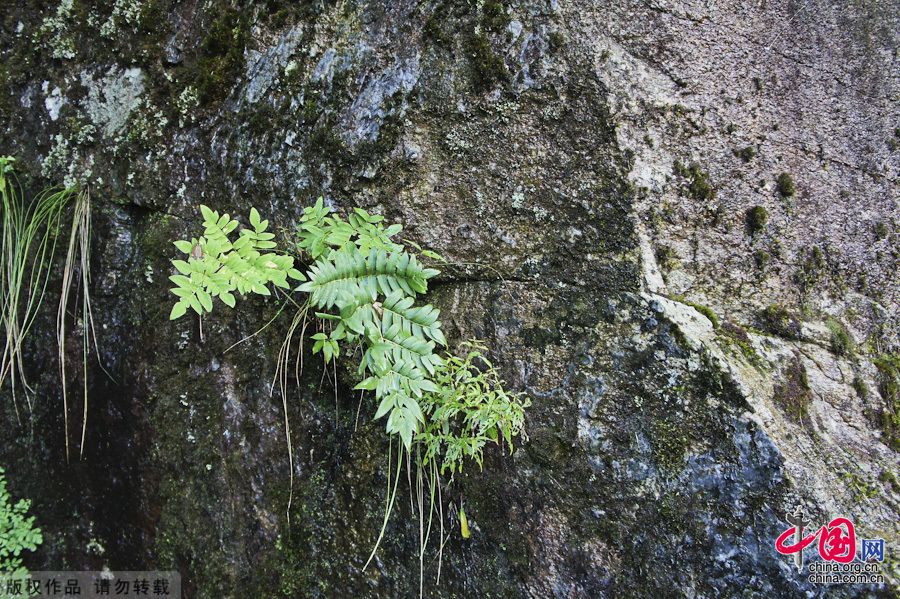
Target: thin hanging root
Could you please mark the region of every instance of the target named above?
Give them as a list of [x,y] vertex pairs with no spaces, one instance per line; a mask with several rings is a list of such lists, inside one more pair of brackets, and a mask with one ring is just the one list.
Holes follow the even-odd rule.
[[57,314],[57,334],[58,354],[64,411],[64,426],[66,461],[69,462],[70,458],[67,381],[65,351],[66,325],[66,307],[68,303],[72,280],[74,276],[76,244],[77,235],[75,230],[79,221],[78,214],[80,203],[76,200],[75,213],[73,217],[72,231],[70,235],[63,273],[62,289],[60,295],[60,301]]
[[334,388],[335,410],[335,424],[337,427],[338,421],[338,387],[337,362],[337,358],[333,356],[332,360],[334,381]]
[[[80,448],[80,459],[83,459],[87,427],[88,411],[87,364],[90,346],[90,340],[92,336],[99,363],[99,353],[92,313],[89,289],[90,279],[90,249],[91,227],[90,200],[89,192],[85,192],[83,196],[82,217],[79,228],[80,256],[81,260],[82,304],[83,388],[83,418]],[[76,209],[80,201],[76,200]]]
[[364,391],[360,390],[359,402],[355,420],[354,429],[355,433],[358,429],[359,418],[364,395]]
[[412,474],[411,468],[410,457],[409,451],[407,454],[407,472],[408,476],[409,494],[411,512],[415,510],[413,499]]
[[[433,463],[435,478],[437,482],[438,496],[440,531],[439,545],[438,566],[436,584],[440,585],[440,580],[442,561],[442,554],[444,546],[446,542],[444,538],[444,519],[442,498],[442,494],[438,469],[436,463]],[[446,538],[449,539],[449,534]]]
[[402,447],[402,440],[398,439],[398,454],[395,478],[392,491],[391,487],[390,474],[391,462],[391,452],[393,443],[389,441],[389,452],[388,461],[389,469],[387,478],[388,486],[386,496],[386,508],[382,526],[378,538],[366,563],[363,568],[364,572],[372,561],[385,533],[387,524],[395,502],[397,489],[399,485],[399,478],[402,467],[402,458],[403,454]]
[[424,547],[427,546],[431,533],[434,513],[436,510],[435,504],[436,494],[435,486],[437,481],[432,462],[428,467],[428,484],[430,492],[429,514],[422,552],[424,555]]
[[[308,310],[308,305],[303,305],[294,316],[291,324],[279,351],[276,361],[276,368],[271,387],[270,398],[273,394],[277,383],[281,394],[285,426],[285,431],[289,462],[289,496],[287,506],[287,522],[290,526],[290,512],[292,504],[294,471],[293,454],[287,399],[288,373],[288,367],[290,363],[290,351],[293,335],[302,322],[303,326],[301,333],[301,353],[302,351],[302,336],[306,326],[306,317]],[[299,370],[297,376],[299,381]]]
[[[420,599],[424,596],[424,559],[425,551],[429,541],[433,522],[433,516],[435,512],[436,486],[440,484],[437,475],[435,460],[427,465],[428,473],[427,480],[424,474],[425,468],[423,464],[420,450],[417,446],[417,492],[419,523],[419,535],[420,545],[419,558],[420,580]],[[428,483],[429,495],[428,524],[424,527],[424,492],[426,479]],[[440,575],[440,564],[439,562],[438,579]]]
[[[305,316],[310,306],[307,304],[304,310],[304,315],[303,322],[300,334],[299,345],[296,359],[295,360],[295,380],[299,383],[301,372],[302,374],[304,363],[303,352],[304,346],[305,334],[309,321]],[[299,393],[299,386],[298,388],[298,395]]]
[[223,353],[227,353],[237,346],[247,341],[256,336],[271,325],[283,311],[288,301],[283,301],[275,315],[264,325],[260,329],[236,342],[227,348]]
[[91,205],[89,192],[83,191],[76,196],[72,220],[72,224],[63,273],[63,280],[57,317],[57,340],[64,411],[64,430],[67,463],[70,458],[69,426],[68,421],[68,401],[65,351],[67,307],[73,280],[76,275],[76,251],[79,258],[78,264],[81,292],[83,406],[79,456],[83,459],[88,417],[88,372],[87,363],[92,339],[98,361],[105,372],[100,357],[92,311],[89,288],[90,282]]
[[418,512],[419,528],[419,538],[420,548],[419,552],[420,588],[420,599],[423,597],[424,593],[423,580],[424,582],[424,555],[426,543],[426,538],[424,530],[424,491],[423,468],[419,446],[416,450],[417,457],[416,461],[417,465],[416,478],[416,491]]

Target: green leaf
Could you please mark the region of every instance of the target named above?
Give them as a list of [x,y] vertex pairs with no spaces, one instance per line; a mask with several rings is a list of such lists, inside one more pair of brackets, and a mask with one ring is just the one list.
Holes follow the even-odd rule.
[[169,318],[171,320],[175,320],[179,318],[185,314],[188,307],[188,303],[184,301],[178,301],[172,308]]
[[400,430],[399,432],[405,448],[408,452],[411,448],[412,444],[412,437],[414,430],[412,426],[407,420],[403,420],[400,424]]
[[198,315],[202,316],[203,312],[202,306],[196,296],[191,296],[187,298],[190,306]]
[[203,217],[205,222],[215,222],[218,218],[217,213],[213,212],[210,208],[206,206],[201,204],[200,207],[201,213]]
[[358,384],[353,388],[356,390],[375,390],[378,384],[378,379],[375,377],[369,377]]
[[188,255],[192,254],[193,244],[188,241],[183,240],[179,240],[173,242],[177,249],[183,253]]
[[195,287],[188,277],[181,275],[173,275],[168,278],[179,287],[192,288]]
[[189,275],[192,271],[191,266],[186,262],[182,260],[172,260],[172,263],[179,272],[185,275]]
[[319,318],[321,318],[327,320],[338,321],[342,320],[340,316],[332,315],[327,313],[317,312],[314,314]]
[[207,291],[201,289],[197,291],[197,297],[202,307],[208,312],[212,312],[212,299],[210,295]]
[[236,304],[236,300],[233,294],[229,292],[224,292],[219,295],[220,299],[227,305],[232,308],[234,308]]
[[429,250],[423,250],[419,253],[424,256],[441,262],[447,262],[446,258],[436,252]]
[[258,230],[260,225],[261,219],[259,212],[257,211],[255,207],[252,207],[250,211],[249,218],[251,224],[254,228]]
[[395,402],[393,396],[388,396],[383,399],[380,403],[373,420],[377,420],[381,418],[394,408]]

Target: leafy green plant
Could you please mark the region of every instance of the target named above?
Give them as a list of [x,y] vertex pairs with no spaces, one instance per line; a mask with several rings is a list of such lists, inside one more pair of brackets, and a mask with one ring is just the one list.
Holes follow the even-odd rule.
[[251,227],[241,229],[236,240],[232,241],[231,236],[240,223],[226,214],[221,215],[202,204],[200,208],[203,217],[204,235],[199,238],[175,241],[175,246],[187,256],[187,260],[172,260],[173,265],[180,273],[169,278],[177,286],[171,290],[179,299],[171,310],[170,319],[174,320],[184,315],[190,307],[200,316],[213,310],[213,298],[217,297],[232,309],[236,302],[234,292],[244,295],[252,293],[269,296],[268,283],[283,288],[290,288],[287,277],[302,280],[302,274],[293,267],[293,257],[266,251],[276,247],[273,233],[267,232],[268,221],[262,220],[257,210],[252,208],[250,214]]
[[[259,252],[276,246],[255,209],[250,212],[252,230],[244,229],[234,244],[228,239],[239,223],[203,206],[205,237],[174,243],[189,259],[172,261],[181,274],[171,277],[179,300],[171,312],[174,320],[191,308],[199,314],[212,311],[213,296],[234,307],[233,290],[269,295],[268,282],[280,290],[296,310],[277,357],[272,392],[278,387],[282,392],[289,459],[293,462],[286,389],[294,339],[300,339],[293,370],[298,380],[303,367],[303,345],[308,326],[313,326],[311,353],[321,355],[327,372],[331,366],[337,390],[337,360],[343,357],[357,359],[355,390],[375,395],[375,420],[384,419],[388,439],[388,469],[385,513],[380,532],[366,566],[371,562],[384,536],[393,509],[404,460],[415,473],[420,535],[420,575],[424,568],[424,554],[436,512],[441,525],[440,552],[444,546],[442,476],[461,474],[466,458],[482,466],[485,446],[491,442],[512,449],[515,437],[525,438],[524,411],[531,404],[523,394],[507,392],[482,343],[468,342],[463,358],[439,349],[448,346],[436,308],[420,300],[439,271],[422,263],[422,259],[444,262],[440,254],[394,240],[403,228],[399,224],[385,225],[383,218],[356,207],[345,219],[331,211],[320,197],[314,206],[306,207],[295,232],[294,248],[310,262],[305,276],[294,269],[292,256]],[[288,292],[288,277],[302,282],[292,291],[305,294],[299,303]],[[466,539],[469,533],[464,510],[460,507],[460,522]]]
[[25,498],[13,503],[8,492],[4,469],[0,467],[0,572],[21,575],[27,574],[22,565],[21,556],[23,551],[34,551],[43,542],[42,531],[34,526],[34,516],[27,515],[32,503]]
[[427,423],[416,439],[424,445],[423,461],[426,465],[434,461],[439,461],[440,474],[462,472],[464,459],[469,457],[482,467],[484,447],[488,442],[503,443],[512,451],[514,437],[521,436],[525,439],[524,424],[524,412],[531,401],[521,393],[511,393],[505,390],[499,374],[484,353],[487,348],[477,340],[461,344],[467,351],[463,358],[448,353],[433,379],[437,390],[424,395],[422,404]]
[[437,345],[447,345],[438,319],[439,311],[430,305],[415,305],[416,297],[427,292],[427,281],[439,272],[425,267],[391,238],[401,231],[400,225],[383,226],[381,217],[357,208],[346,221],[337,216],[329,215],[320,198],[315,206],[306,209],[297,231],[298,245],[316,259],[307,273],[307,281],[297,289],[309,294],[309,302],[318,317],[333,325],[329,333],[319,332],[314,335],[313,353],[322,353],[326,363],[341,355],[341,347],[360,345],[364,350],[356,373],[363,379],[355,389],[373,391],[379,403],[375,419],[387,417],[387,433],[399,435],[407,451],[411,449],[414,434],[425,419],[418,401],[424,393],[438,391],[430,378],[443,361],[434,351]]
[[855,350],[855,344],[849,331],[843,323],[835,318],[829,317],[825,323],[830,332],[830,345],[832,350],[836,355],[843,356],[849,356],[853,354]]

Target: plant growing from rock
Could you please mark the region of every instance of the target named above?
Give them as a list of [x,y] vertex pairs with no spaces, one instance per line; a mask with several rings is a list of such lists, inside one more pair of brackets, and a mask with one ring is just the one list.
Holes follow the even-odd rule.
[[29,410],[32,406],[30,397],[34,392],[25,379],[24,344],[45,297],[58,239],[68,206],[72,205],[69,240],[62,272],[62,285],[57,315],[57,343],[64,411],[66,459],[70,454],[66,360],[65,350],[69,295],[73,284],[81,289],[83,415],[80,451],[83,455],[88,413],[88,356],[92,337],[98,361],[99,355],[94,328],[89,285],[90,269],[91,215],[90,194],[85,190],[48,188],[27,201],[19,186],[14,170],[14,157],[0,157],[0,229],[3,235],[0,250],[0,318],[5,334],[5,344],[0,365],[0,386],[9,378],[17,418],[16,389],[23,389]]
[[[439,514],[442,550],[444,542],[441,476],[460,474],[467,458],[482,466],[484,448],[489,442],[507,446],[512,452],[515,437],[524,437],[524,412],[531,402],[521,394],[507,391],[495,367],[487,360],[485,347],[476,341],[463,345],[468,352],[462,357],[437,350],[447,346],[437,308],[420,301],[438,270],[424,265],[420,258],[441,262],[444,258],[433,252],[394,241],[402,227],[398,224],[385,226],[382,217],[357,208],[345,219],[331,212],[320,197],[315,205],[306,208],[296,228],[295,248],[311,261],[305,276],[293,268],[293,257],[259,251],[276,247],[255,209],[250,212],[251,229],[243,229],[234,244],[228,239],[239,223],[203,206],[205,236],[174,243],[189,259],[172,261],[181,274],[172,276],[178,301],[170,314],[174,320],[191,308],[199,314],[212,311],[214,296],[234,307],[233,291],[268,294],[268,282],[279,288],[297,307],[276,361],[275,382],[282,390],[289,457],[293,463],[285,394],[293,340],[299,329],[299,345],[294,369],[298,379],[302,368],[302,345],[313,313],[312,354],[321,354],[326,367],[334,366],[334,382],[337,387],[336,361],[342,357],[357,359],[355,390],[374,394],[375,420],[384,420],[389,441],[386,507],[381,530],[366,566],[371,562],[384,535],[395,501],[404,455],[415,473],[420,539],[420,575],[435,512]],[[288,295],[288,277],[302,282],[293,292],[305,294],[299,303]],[[466,522],[465,511],[460,506],[460,523]]]
[[204,235],[198,238],[174,241],[174,245],[187,256],[187,260],[176,259],[171,262],[179,273],[169,278],[177,286],[171,290],[179,299],[172,308],[169,319],[176,320],[192,309],[200,316],[213,310],[213,299],[218,298],[231,308],[237,303],[233,293],[271,295],[267,284],[289,289],[288,277],[302,281],[302,274],[293,268],[293,257],[265,251],[276,247],[273,233],[267,231],[269,221],[262,220],[256,208],[251,208],[249,220],[252,227],[242,229],[233,242],[231,236],[240,223],[228,215],[219,213],[202,204],[200,208],[203,217]]
[[776,183],[777,191],[782,197],[787,198],[794,196],[796,193],[796,185],[792,176],[788,172],[783,172],[777,176]]
[[8,492],[4,469],[0,467],[0,572],[7,576],[11,575],[16,578],[27,576],[27,572],[22,566],[21,556],[23,551],[34,551],[43,541],[42,533],[40,529],[34,526],[34,516],[28,516],[28,511],[31,506],[31,501],[24,498],[14,503]]
[[30,397],[34,393],[26,378],[23,350],[25,341],[44,299],[50,275],[50,264],[54,255],[64,210],[73,194],[68,190],[58,191],[50,190],[40,193],[28,203],[21,190],[14,171],[14,157],[0,157],[0,228],[2,232],[2,245],[0,253],[0,310],[5,342],[0,365],[0,386],[9,378],[15,410],[18,417],[16,399],[17,391],[22,389],[30,409]]

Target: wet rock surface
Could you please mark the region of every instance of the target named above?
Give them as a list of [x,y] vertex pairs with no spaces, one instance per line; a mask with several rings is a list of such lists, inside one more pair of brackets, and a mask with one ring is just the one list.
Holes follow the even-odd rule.
[[[358,205],[403,225],[405,236],[451,261],[431,288],[452,344],[473,336],[487,340],[508,384],[532,397],[527,440],[512,456],[490,450],[484,471],[467,470],[445,502],[465,503],[473,537],[464,541],[455,530],[444,549],[440,585],[435,560],[426,561],[426,594],[450,597],[824,596],[826,589],[808,584],[772,545],[798,507],[818,523],[843,514],[855,520],[860,535],[898,543],[897,424],[896,372],[884,365],[897,351],[898,91],[896,2],[856,2],[840,8],[822,3],[487,2],[114,2],[95,6],[63,0],[58,6],[29,2],[6,6],[2,21],[2,152],[16,155],[27,186],[77,183],[90,188],[94,204],[92,290],[103,371],[92,362],[85,458],[66,466],[52,309],[37,324],[29,352],[37,388],[34,413],[18,424],[4,390],[1,459],[15,487],[32,497],[48,542],[31,565],[38,568],[178,569],[188,596],[411,596],[418,592],[417,526],[403,496],[373,568],[361,570],[381,524],[388,444],[369,404],[359,405],[348,376],[335,389],[312,360],[286,398],[295,460],[288,461],[281,395],[271,391],[276,356],[289,320],[275,300],[249,298],[204,320],[202,341],[195,320],[168,321],[171,241],[197,234],[199,203],[245,217],[251,205],[288,235],[302,209],[320,195],[341,211]],[[851,586],[828,590],[851,597],[892,591]],[[82,345],[76,334],[67,353],[78,363]],[[69,419],[80,426],[81,404],[73,403]],[[275,316],[268,329],[232,348]],[[853,343],[834,342],[838,329]]]

